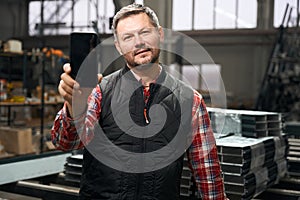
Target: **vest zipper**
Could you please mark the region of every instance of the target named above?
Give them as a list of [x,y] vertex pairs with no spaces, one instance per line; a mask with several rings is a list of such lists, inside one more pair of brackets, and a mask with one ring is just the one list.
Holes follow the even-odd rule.
[[[138,200],[142,197],[140,197],[141,190],[143,186],[143,182],[144,176],[143,178],[143,173],[139,173],[138,175],[137,173],[137,179],[136,190],[135,199]],[[148,111],[149,103],[149,99],[151,94],[146,96],[145,92],[143,89],[144,102],[144,106],[143,113],[146,125],[150,123],[149,120],[147,112]],[[145,140],[143,137],[142,142],[141,153],[144,153],[145,149]]]
[[144,87],[143,91],[144,101],[144,108],[143,112],[146,124],[149,124],[149,121],[147,112],[149,107],[149,101],[151,94],[150,90],[151,88],[148,89],[148,92]]

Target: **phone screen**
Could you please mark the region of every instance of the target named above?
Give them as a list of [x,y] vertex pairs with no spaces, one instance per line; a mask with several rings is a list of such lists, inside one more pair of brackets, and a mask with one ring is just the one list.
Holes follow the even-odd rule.
[[97,83],[97,75],[98,71],[97,52],[95,48],[99,42],[98,37],[96,33],[78,32],[73,32],[70,36],[70,57],[71,73],[71,77],[77,81],[82,86],[94,87]]

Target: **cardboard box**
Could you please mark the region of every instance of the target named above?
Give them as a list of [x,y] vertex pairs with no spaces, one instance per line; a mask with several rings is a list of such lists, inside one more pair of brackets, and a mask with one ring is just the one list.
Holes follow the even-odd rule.
[[8,40],[7,42],[5,42],[3,46],[4,46],[4,52],[22,53],[23,52],[22,49],[22,42],[18,40],[12,39]]
[[18,155],[32,153],[34,152],[32,142],[32,130],[29,128],[20,128],[4,127],[0,127],[0,139],[4,148],[6,152]]

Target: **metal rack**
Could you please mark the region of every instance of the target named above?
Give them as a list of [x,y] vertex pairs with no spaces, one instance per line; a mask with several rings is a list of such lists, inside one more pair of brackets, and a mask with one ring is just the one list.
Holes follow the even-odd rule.
[[[289,121],[296,120],[300,120],[299,111],[300,113],[300,91],[299,87],[300,79],[300,33],[298,24],[296,28],[289,28],[288,25],[291,19],[292,8],[287,4],[282,23],[278,31],[277,41],[275,42],[261,86],[260,92],[256,102],[255,109],[258,110],[271,111],[285,113],[287,114],[286,119]],[[298,15],[298,21],[299,23],[299,13]]]

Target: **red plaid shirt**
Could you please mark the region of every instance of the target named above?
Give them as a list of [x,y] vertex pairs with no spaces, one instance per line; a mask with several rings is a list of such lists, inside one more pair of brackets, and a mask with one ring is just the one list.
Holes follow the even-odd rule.
[[[199,192],[203,200],[219,200],[226,199],[219,161],[218,158],[215,140],[210,124],[210,119],[206,109],[206,106],[202,97],[199,93],[195,91],[194,96],[192,115],[192,123],[193,129],[192,129],[194,137],[191,146],[186,150],[190,168],[193,173]],[[64,150],[81,149],[84,145],[83,143],[89,143],[94,136],[93,129],[94,124],[97,123],[100,116],[102,94],[98,85],[93,91],[88,100],[88,104],[87,115],[81,119],[76,119],[76,121],[80,121],[83,125],[78,132],[82,133],[81,137],[78,136],[74,123],[75,121],[68,116],[67,107],[66,105],[59,111],[55,119],[53,127],[51,132],[53,144],[59,149]],[[144,92],[146,96],[148,92]]]

